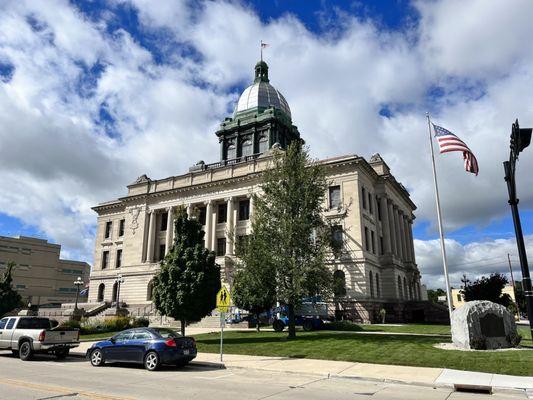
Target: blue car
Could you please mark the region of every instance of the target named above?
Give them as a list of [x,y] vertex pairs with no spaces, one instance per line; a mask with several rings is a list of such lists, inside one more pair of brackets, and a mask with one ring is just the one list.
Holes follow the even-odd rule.
[[122,362],[143,364],[148,371],[156,371],[162,364],[169,365],[184,366],[196,357],[197,353],[195,340],[190,337],[183,337],[172,329],[164,328],[135,328],[120,332],[108,340],[95,343],[92,347],[87,350],[86,357],[94,367],[102,366],[107,362]]

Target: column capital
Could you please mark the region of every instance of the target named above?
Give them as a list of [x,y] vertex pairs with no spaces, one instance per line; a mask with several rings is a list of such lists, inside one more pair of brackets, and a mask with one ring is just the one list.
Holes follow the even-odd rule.
[[225,197],[224,200],[226,202],[230,202],[234,200],[235,198],[235,196],[228,196],[230,197]]
[[214,202],[214,200],[210,199],[211,200],[206,200],[203,202],[205,206],[212,205]]

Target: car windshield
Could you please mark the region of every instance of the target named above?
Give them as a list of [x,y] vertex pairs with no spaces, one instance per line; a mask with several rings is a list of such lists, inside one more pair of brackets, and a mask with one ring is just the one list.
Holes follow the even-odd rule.
[[155,331],[163,338],[176,338],[181,337],[181,334],[171,329],[165,328],[154,328],[154,332]]

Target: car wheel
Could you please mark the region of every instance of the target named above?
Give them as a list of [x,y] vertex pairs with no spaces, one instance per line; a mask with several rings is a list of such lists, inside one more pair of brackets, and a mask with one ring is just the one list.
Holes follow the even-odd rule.
[[280,320],[275,320],[273,323],[273,327],[274,331],[278,332],[282,332],[284,330],[285,326],[284,322]]
[[64,359],[68,356],[69,352],[70,349],[62,349],[60,350],[56,350],[54,353],[57,359]]
[[30,361],[33,355],[33,350],[31,345],[29,341],[23,341],[19,347],[19,358],[24,361]]
[[105,362],[104,359],[102,351],[100,349],[96,349],[91,352],[90,359],[91,365],[98,367],[103,366]]
[[313,324],[311,320],[305,320],[303,323],[303,327],[304,331],[308,332],[313,330]]
[[157,370],[160,365],[160,361],[159,357],[157,353],[153,351],[151,351],[146,354],[144,361],[144,365],[146,369],[150,371],[154,371]]

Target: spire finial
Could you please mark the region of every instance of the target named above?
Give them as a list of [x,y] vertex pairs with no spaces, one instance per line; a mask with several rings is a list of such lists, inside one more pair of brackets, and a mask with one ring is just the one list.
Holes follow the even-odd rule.
[[269,44],[265,43],[261,40],[260,43],[260,59],[262,63],[263,60],[263,49],[269,46]]

